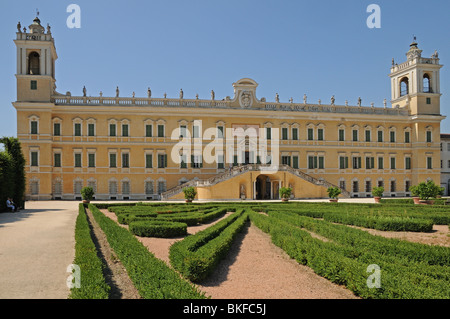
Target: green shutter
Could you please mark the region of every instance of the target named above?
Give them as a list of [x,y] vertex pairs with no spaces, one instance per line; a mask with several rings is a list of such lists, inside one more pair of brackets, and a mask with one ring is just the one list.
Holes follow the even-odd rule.
[[324,136],[323,132],[324,133],[323,129],[318,129],[318,140],[322,141],[324,140]]
[[146,137],[152,137],[152,125],[146,125]]
[[320,169],[324,169],[324,157],[320,156],[319,158],[318,156],[318,163],[319,161],[318,165],[319,163],[318,168]]
[[61,128],[60,123],[54,123],[54,136],[60,136],[61,134]]
[[57,167],[61,167],[61,154],[59,153],[55,153],[54,156],[54,166]]
[[293,156],[293,167],[294,169],[298,169],[299,167],[299,160],[298,156]]
[[38,166],[38,152],[31,152],[31,166]]
[[158,125],[158,137],[164,137],[164,125]]
[[38,134],[38,122],[36,121],[31,121],[31,134]]
[[313,130],[312,128],[308,128],[308,140],[313,140]]
[[81,167],[81,154],[77,153],[76,155],[75,153],[75,167]]
[[110,153],[110,166],[111,168],[115,168],[116,166],[116,154],[112,153]]
[[89,163],[88,162],[89,167],[95,167],[95,155],[96,154],[92,153],[88,155],[88,161]]
[[347,157],[345,157],[345,168],[347,169],[349,166],[349,158]]
[[116,136],[116,125],[114,124],[110,124],[110,136]]
[[271,128],[269,127],[267,128],[266,129],[266,139],[269,140],[271,139]]
[[128,124],[123,124],[122,127],[122,136],[124,137],[128,137],[129,135],[129,128]]
[[344,141],[344,137],[345,131],[342,129],[340,129],[339,132],[339,141]]
[[353,130],[353,141],[358,141],[358,131],[357,130]]
[[383,157],[379,157],[378,160],[378,169],[384,169]]
[[365,131],[366,138],[366,142],[370,142],[371,138],[370,133],[372,133],[368,130]]
[[81,124],[79,123],[75,123],[75,130],[74,135],[77,136],[81,136]]
[[94,128],[95,128],[94,124],[90,123],[92,124],[88,124],[88,136],[93,136],[95,135],[94,132],[95,134],[94,130],[95,132]]
[[374,164],[374,157],[371,157],[371,169],[374,169],[375,165]]
[[292,139],[294,140],[298,140],[298,130],[297,128],[293,128],[292,131]]
[[377,132],[378,134],[378,142],[383,142],[383,131],[379,131]]
[[146,154],[146,168],[152,168],[152,154]]
[[410,143],[410,132],[405,132],[405,143]]
[[286,128],[282,128],[282,140],[287,140],[288,138],[288,129]]

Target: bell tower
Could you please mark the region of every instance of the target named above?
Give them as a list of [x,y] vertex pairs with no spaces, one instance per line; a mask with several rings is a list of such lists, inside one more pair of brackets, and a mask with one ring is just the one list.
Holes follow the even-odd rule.
[[393,59],[390,75],[391,81],[391,92],[392,98],[391,102],[393,107],[409,108],[411,115],[440,115],[440,70],[443,65],[440,65],[437,51],[429,58],[422,57],[422,50],[419,49],[415,36],[409,50],[406,54],[407,58],[406,62],[400,64],[396,64]]
[[16,73],[17,85],[17,102],[50,102],[52,96],[55,90],[55,63],[57,56],[53,38],[48,24],[46,30],[41,24],[40,20],[37,16],[28,28],[28,32],[26,27],[22,28],[20,22],[18,22],[15,42],[17,50],[17,69]]

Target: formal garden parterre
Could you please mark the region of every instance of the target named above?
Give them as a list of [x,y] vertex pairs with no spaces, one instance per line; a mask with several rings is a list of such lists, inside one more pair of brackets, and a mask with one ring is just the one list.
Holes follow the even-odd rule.
[[[251,223],[269,235],[273,244],[279,247],[300,264],[310,267],[317,274],[336,284],[344,286],[360,298],[375,299],[407,298],[411,299],[450,299],[450,245],[430,245],[374,235],[353,226],[390,232],[431,233],[435,224],[450,227],[450,214],[447,207],[438,202],[431,206],[418,206],[407,200],[382,200],[381,204],[280,202],[147,203],[119,203],[81,204],[76,229],[76,257],[74,263],[81,267],[82,289],[72,288],[71,298],[108,298],[109,289],[102,272],[102,261],[97,257],[86,220],[86,210],[90,211],[105,234],[111,247],[125,267],[129,276],[142,298],[155,299],[186,299],[209,298],[195,283],[214,275],[214,271],[227,255],[238,233]],[[139,241],[137,237],[178,238],[170,248],[168,264],[157,258]],[[377,265],[381,271],[381,284],[379,288],[368,287],[369,265]],[[188,227],[204,225],[205,229],[194,234],[188,233]],[[118,217],[116,222],[103,213],[105,209]]]

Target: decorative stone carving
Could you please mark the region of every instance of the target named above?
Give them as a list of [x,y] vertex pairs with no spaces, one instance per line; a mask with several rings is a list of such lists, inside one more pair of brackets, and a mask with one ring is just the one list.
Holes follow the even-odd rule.
[[117,85],[116,90],[116,98],[120,97],[119,96],[119,89]]
[[148,98],[151,98],[152,93],[150,87],[148,87],[147,94]]
[[280,94],[276,93],[275,100],[278,104],[279,102],[279,95]]
[[184,95],[184,93],[182,89],[180,89],[180,91],[179,95],[180,99],[183,99]]
[[21,29],[21,25],[20,20],[17,25],[17,29],[19,33],[22,33]]
[[242,91],[240,96],[240,100],[239,100],[241,107],[245,108],[249,108],[251,106],[252,102],[252,97],[251,92],[247,91]]
[[335,99],[334,94],[331,98],[331,105],[333,105],[334,107],[335,103]]

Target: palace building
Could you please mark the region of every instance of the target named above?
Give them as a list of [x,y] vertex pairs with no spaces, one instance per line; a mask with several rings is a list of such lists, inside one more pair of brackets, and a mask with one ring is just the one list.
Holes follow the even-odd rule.
[[18,25],[15,42],[17,49],[17,100],[11,104],[17,109],[17,133],[26,159],[27,199],[40,200],[59,199],[72,200],[81,198],[80,191],[84,186],[93,186],[96,200],[118,200],[183,199],[182,187],[196,186],[199,200],[258,199],[278,199],[280,187],[292,187],[292,198],[325,198],[328,186],[340,186],[345,197],[369,197],[374,186],[384,186],[384,196],[410,196],[410,186],[430,179],[440,185],[440,123],[445,118],[440,111],[440,62],[437,52],[428,58],[423,56],[415,40],[411,45],[402,64],[392,63],[389,74],[392,91],[391,101],[382,107],[362,104],[361,99],[354,105],[336,105],[333,96],[329,104],[308,102],[306,97],[300,102],[281,103],[277,94],[273,102],[257,95],[258,83],[246,77],[233,83],[233,95],[218,99],[212,90],[209,99],[185,99],[182,90],[178,97],[153,97],[150,90],[141,96],[122,97],[117,87],[116,96],[87,96],[86,91],[80,96],[72,96],[70,92],[63,94],[56,92],[55,66],[58,57],[50,27],[44,28],[37,17],[27,29]]

